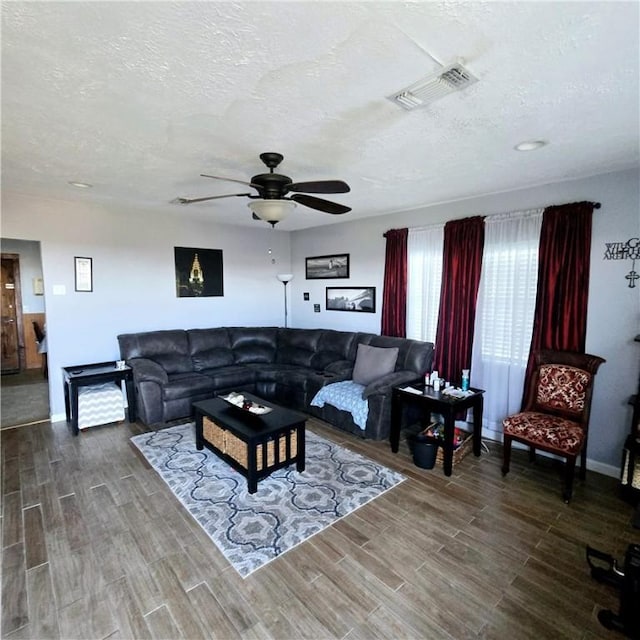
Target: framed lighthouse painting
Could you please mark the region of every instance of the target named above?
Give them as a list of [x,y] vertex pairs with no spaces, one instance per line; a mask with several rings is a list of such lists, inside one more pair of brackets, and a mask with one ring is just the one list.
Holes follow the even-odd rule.
[[180,247],[174,247],[176,293],[177,297],[204,297],[223,296],[223,251],[218,249],[204,249]]

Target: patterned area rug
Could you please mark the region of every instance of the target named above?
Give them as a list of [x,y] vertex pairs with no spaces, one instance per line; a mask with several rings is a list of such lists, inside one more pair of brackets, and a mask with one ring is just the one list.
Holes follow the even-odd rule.
[[243,578],[338,520],[377,497],[405,479],[402,475],[306,430],[306,469],[303,473],[296,472],[295,465],[277,471],[259,482],[257,493],[248,494],[246,479],[207,449],[196,451],[194,428],[193,422],[130,438],[233,566]]

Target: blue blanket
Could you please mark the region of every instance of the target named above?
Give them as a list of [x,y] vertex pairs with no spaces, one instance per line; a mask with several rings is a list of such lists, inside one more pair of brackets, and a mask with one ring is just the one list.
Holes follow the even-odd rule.
[[365,387],[350,380],[325,385],[315,396],[311,402],[312,406],[322,407],[327,403],[339,409],[347,411],[351,413],[354,423],[363,430],[365,429],[368,415],[368,401],[362,398],[362,394]]

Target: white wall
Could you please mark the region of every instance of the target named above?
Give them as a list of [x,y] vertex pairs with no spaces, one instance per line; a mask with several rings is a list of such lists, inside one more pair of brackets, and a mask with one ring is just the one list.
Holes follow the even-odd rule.
[[2,238],[1,243],[1,249],[3,253],[14,253],[20,255],[20,275],[22,306],[23,313],[45,313],[44,295],[35,295],[33,289],[33,278],[43,278],[39,243],[36,242]]
[[[292,233],[292,272],[294,276],[292,283],[292,308],[293,326],[304,328],[325,328],[380,333],[380,310],[382,302],[382,285],[384,274],[385,240],[382,235],[389,227],[394,216],[384,216],[357,222],[326,226]],[[376,313],[335,311],[326,311],[326,286],[337,287],[376,287]],[[305,280],[305,258],[309,257],[350,253],[350,275],[349,279]],[[314,312],[314,304],[320,304],[320,313]],[[304,292],[309,292],[309,301],[304,301]]]
[[[138,210],[124,211],[111,207],[30,198],[6,192],[2,195],[2,237],[40,241],[46,297],[51,413],[57,420],[64,412],[61,367],[117,359],[119,355],[116,335],[122,333],[157,329],[244,325],[282,325],[284,321],[283,287],[274,275],[290,269],[289,234],[271,229],[266,224],[250,229],[173,216]],[[175,289],[174,246],[223,249],[224,297],[177,298]],[[74,292],[74,255],[93,258],[93,292]],[[64,295],[54,295],[54,286],[66,289]]]
[[[283,288],[274,274],[291,270],[295,277],[289,285],[290,326],[305,328],[318,327],[379,332],[385,245],[383,233],[390,228],[418,226],[474,215],[484,215],[583,200],[600,201],[603,208],[594,212],[590,297],[587,327],[587,350],[608,360],[597,375],[592,412],[589,457],[593,468],[617,475],[623,441],[630,428],[629,396],[638,389],[640,345],[632,340],[640,331],[640,284],[631,290],[624,276],[631,270],[631,261],[603,261],[605,243],[640,237],[639,172],[626,171],[456,202],[359,221],[341,223],[287,234],[260,225],[253,229],[218,225],[214,222],[183,219],[147,211],[131,211],[66,202],[28,198],[5,191],[2,195],[2,237],[41,241],[49,340],[50,387],[52,414],[57,417],[64,411],[60,367],[118,358],[117,334],[130,331],[232,325],[283,325]],[[176,298],[174,287],[173,246],[187,246],[224,249],[224,298]],[[374,314],[325,311],[325,286],[376,286],[378,311]],[[351,278],[329,281],[305,280],[304,257],[348,252],[351,257]],[[94,263],[94,293],[74,293],[73,256],[92,256]],[[52,295],[54,285],[64,285],[66,295]],[[313,313],[313,303],[321,304],[321,313]],[[279,263],[272,265],[269,246]],[[303,292],[310,292],[310,301],[303,301]]]
[[[292,312],[294,327],[328,327],[338,329],[379,332],[385,249],[384,232],[392,228],[413,227],[476,215],[486,215],[585,200],[600,202],[602,207],[594,212],[592,242],[590,292],[587,325],[587,351],[607,359],[596,378],[588,453],[591,468],[618,475],[623,442],[630,429],[631,412],[628,403],[630,395],[637,391],[639,375],[640,345],[632,340],[640,331],[640,280],[635,288],[629,288],[625,276],[632,268],[632,261],[604,261],[605,243],[640,237],[639,175],[637,171],[625,171],[456,202],[405,212],[292,233],[292,270],[294,274]],[[376,314],[325,311],[325,286],[375,286],[377,290],[377,310]],[[342,280],[305,280],[304,257],[350,252],[351,278]],[[313,302],[321,304],[321,313],[313,313]],[[303,291],[310,292],[310,302],[303,301]],[[640,271],[640,261],[635,268]]]

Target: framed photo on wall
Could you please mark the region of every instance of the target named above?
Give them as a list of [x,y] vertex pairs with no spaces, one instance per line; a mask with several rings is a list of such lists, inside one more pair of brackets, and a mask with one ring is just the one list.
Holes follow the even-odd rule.
[[92,258],[88,257],[74,257],[75,279],[75,292],[93,292],[92,275]]
[[204,297],[223,296],[223,251],[218,249],[206,249],[179,247],[174,247],[176,293],[177,297]]
[[337,254],[323,256],[309,257],[305,259],[305,269],[306,279],[330,279],[349,278],[349,254]]
[[326,309],[334,311],[345,311],[375,313],[376,307],[375,287],[326,287]]

